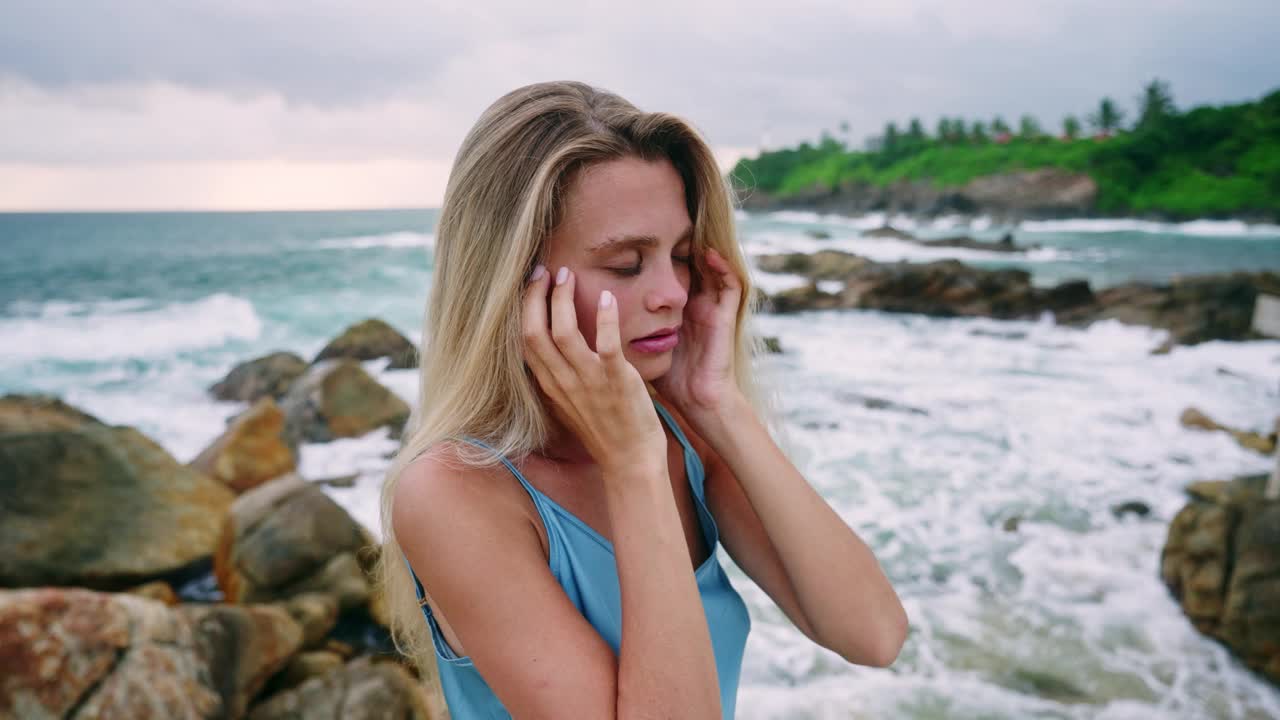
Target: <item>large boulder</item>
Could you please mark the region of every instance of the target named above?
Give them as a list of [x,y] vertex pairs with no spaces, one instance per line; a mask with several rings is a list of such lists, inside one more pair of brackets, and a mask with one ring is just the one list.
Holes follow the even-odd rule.
[[69,717],[131,720],[135,718],[235,718],[243,716],[252,698],[298,649],[302,634],[296,623],[280,608],[188,605],[171,608],[159,602],[127,594],[108,594],[79,589],[43,588],[0,592],[0,716],[37,720]]
[[226,431],[190,463],[191,467],[221,482],[238,494],[266,481],[294,470],[297,462],[295,452],[285,440],[286,415],[270,397],[263,397],[245,412],[235,418]]
[[306,372],[309,364],[296,354],[280,351],[242,363],[234,367],[225,378],[209,388],[209,392],[216,398],[221,400],[243,402],[255,402],[263,397],[282,398],[296,379]]
[[77,430],[0,434],[0,586],[79,585],[109,590],[127,587],[176,571],[212,554],[234,494],[221,484],[181,464],[157,444],[133,428],[86,425]]
[[20,433],[78,429],[86,425],[103,425],[97,418],[74,407],[53,396],[8,394],[0,398],[0,433]]
[[351,360],[330,360],[318,363],[293,385],[281,404],[286,416],[286,434],[290,442],[327,442],[336,438],[357,437],[381,427],[388,427],[397,434],[409,417],[410,409],[404,401],[369,375],[358,362]]
[[338,669],[308,680],[297,687],[276,694],[251,709],[247,720],[327,720],[338,717],[348,720],[374,720],[394,717],[399,720],[428,720],[447,716],[439,696],[434,697],[399,664],[392,662],[375,662],[366,656],[352,661]]
[[375,318],[369,318],[346,328],[340,335],[332,340],[318,353],[313,362],[339,358],[346,358],[361,361],[385,357],[390,358],[389,369],[409,369],[417,366],[417,350],[411,342],[386,322]]
[[345,610],[368,603],[371,586],[358,557],[359,552],[374,542],[369,533],[318,487],[295,475],[286,475],[244,493],[232,504],[214,559],[215,577],[227,601],[245,603],[284,601],[304,593],[319,592],[335,598],[340,608]]
[[1185,427],[1212,432],[1220,431],[1229,435],[1244,448],[1266,455],[1276,452],[1278,437],[1280,433],[1280,417],[1277,417],[1275,428],[1271,433],[1265,434],[1237,429],[1222,425],[1218,423],[1198,409],[1193,407],[1189,407],[1183,411],[1179,422]]
[[1280,501],[1264,501],[1262,493],[1267,476],[1257,475],[1224,482],[1197,482],[1188,489],[1191,500],[1173,519],[1161,560],[1161,577],[1197,629],[1219,640],[1248,665],[1280,685]]

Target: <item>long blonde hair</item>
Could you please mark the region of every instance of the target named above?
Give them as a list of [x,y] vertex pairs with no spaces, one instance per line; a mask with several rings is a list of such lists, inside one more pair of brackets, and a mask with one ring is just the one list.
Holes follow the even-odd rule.
[[[574,174],[593,163],[629,156],[650,160],[669,158],[684,182],[686,202],[694,227],[694,255],[713,247],[729,262],[744,288],[735,331],[737,384],[767,425],[774,425],[769,406],[753,380],[752,361],[758,342],[748,330],[756,298],[734,228],[734,196],[708,145],[690,124],[671,114],[641,111],[618,95],[578,82],[544,82],[510,91],[485,110],[463,141],[452,167],[436,229],[433,280],[425,316],[419,373],[418,404],[381,491],[383,542],[374,578],[387,606],[393,640],[430,684],[437,678],[431,637],[392,526],[392,500],[401,473],[410,462],[439,442],[465,436],[480,440],[507,457],[521,457],[544,446],[550,420],[522,359],[519,303],[526,278],[544,251],[544,241],[563,215],[567,187]],[[456,443],[451,459],[482,468],[498,461],[495,455],[466,443]]]

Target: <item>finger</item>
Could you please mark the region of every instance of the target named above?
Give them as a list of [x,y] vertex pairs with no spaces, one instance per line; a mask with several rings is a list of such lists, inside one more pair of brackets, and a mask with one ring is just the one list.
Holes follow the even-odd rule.
[[574,295],[576,280],[575,274],[567,268],[563,267],[557,272],[556,284],[552,290],[551,309],[551,336],[564,358],[579,371],[588,367],[591,360],[591,352],[578,327]]
[[617,302],[611,291],[605,290],[600,293],[596,319],[596,352],[608,368],[618,362],[625,362],[621,349]]
[[562,383],[571,370],[549,335],[546,297],[551,280],[549,275],[540,264],[531,275],[529,284],[526,288],[522,308],[521,327],[525,359],[544,388],[550,390],[548,383]]

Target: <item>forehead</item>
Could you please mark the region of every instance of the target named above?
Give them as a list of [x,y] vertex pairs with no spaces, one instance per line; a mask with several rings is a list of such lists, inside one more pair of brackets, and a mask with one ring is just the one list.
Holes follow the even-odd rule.
[[646,161],[632,156],[594,164],[578,173],[568,186],[564,216],[548,240],[550,251],[582,252],[611,238],[625,236],[652,236],[665,243],[675,242],[691,223],[685,202],[684,185],[678,172],[667,158]]

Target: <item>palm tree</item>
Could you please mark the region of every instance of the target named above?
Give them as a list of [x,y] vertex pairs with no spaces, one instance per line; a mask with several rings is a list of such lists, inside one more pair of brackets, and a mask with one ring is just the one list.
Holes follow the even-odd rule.
[[1073,115],[1067,115],[1063,121],[1063,133],[1064,137],[1070,140],[1074,140],[1078,138],[1081,128],[1080,121]]
[[1038,137],[1042,135],[1041,127],[1038,121],[1032,115],[1025,114],[1020,118],[1019,135],[1024,138],[1030,139]]
[[1162,81],[1157,78],[1147,84],[1138,98],[1139,116],[1136,125],[1136,129],[1147,129],[1161,123],[1169,117],[1176,115],[1176,108],[1173,103],[1171,91],[1167,82]]
[[1088,121],[1101,135],[1108,136],[1120,129],[1124,114],[1110,98],[1104,97],[1101,101],[1097,112],[1089,115]]

